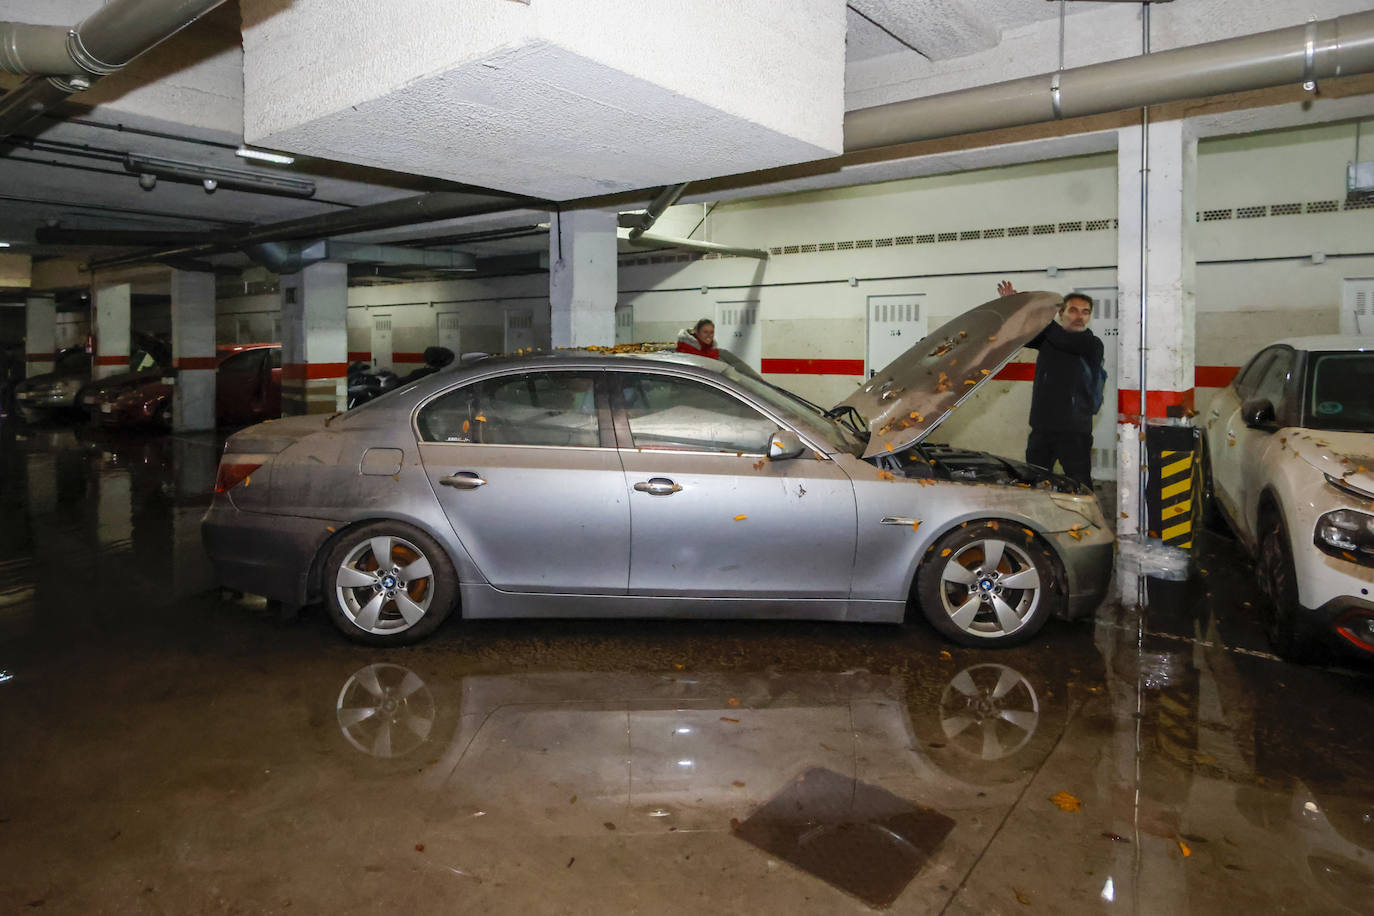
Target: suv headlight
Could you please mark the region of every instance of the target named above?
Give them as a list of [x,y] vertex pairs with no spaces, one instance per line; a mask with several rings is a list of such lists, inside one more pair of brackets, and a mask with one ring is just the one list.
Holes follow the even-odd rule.
[[1317,520],[1314,536],[1314,544],[1325,553],[1367,566],[1374,566],[1374,515],[1350,509],[1339,509],[1324,514]]

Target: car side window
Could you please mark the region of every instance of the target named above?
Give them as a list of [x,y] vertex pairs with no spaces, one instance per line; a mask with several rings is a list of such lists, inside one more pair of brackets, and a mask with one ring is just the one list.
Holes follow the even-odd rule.
[[226,359],[219,368],[219,372],[229,374],[249,374],[256,373],[261,368],[263,355],[261,350],[252,350],[235,354]]
[[1267,349],[1258,354],[1242,369],[1235,382],[1235,387],[1239,398],[1243,401],[1251,397],[1264,373],[1266,368],[1276,353],[1275,349]]
[[472,444],[595,447],[601,445],[595,388],[596,372],[586,371],[561,372],[523,372],[481,380],[445,394],[427,403],[417,417],[422,441]]
[[1286,349],[1276,349],[1273,356],[1266,364],[1253,392],[1249,397],[1256,398],[1264,398],[1276,407],[1283,402],[1285,391],[1291,378],[1293,366],[1293,353]]
[[282,351],[280,347],[275,347],[269,350],[269,369],[280,369],[282,365]]
[[620,387],[634,448],[761,454],[767,453],[769,439],[778,427],[776,423],[731,394],[697,381],[650,373],[617,373],[614,377]]

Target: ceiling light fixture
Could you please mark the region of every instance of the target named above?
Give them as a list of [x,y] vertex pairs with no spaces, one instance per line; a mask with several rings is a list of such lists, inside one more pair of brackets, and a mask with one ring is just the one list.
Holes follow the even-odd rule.
[[0,241],[0,248],[7,248],[11,247],[11,243],[7,241]]
[[241,146],[235,151],[235,155],[241,158],[264,161],[278,164],[287,165],[294,163],[295,157],[287,155],[252,149],[245,146]]
[[130,153],[125,156],[124,167],[129,173],[141,176],[141,183],[146,189],[150,186],[142,180],[142,176],[153,176],[164,179],[202,185],[208,194],[220,187],[286,196],[306,198],[313,196],[316,189],[313,180],[273,175],[169,159],[138,153]]

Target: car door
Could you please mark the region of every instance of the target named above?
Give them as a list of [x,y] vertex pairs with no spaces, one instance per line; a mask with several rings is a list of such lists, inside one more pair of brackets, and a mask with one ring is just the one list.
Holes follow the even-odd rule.
[[633,595],[740,598],[846,599],[850,593],[856,533],[856,511],[852,483],[837,464],[808,450],[799,458],[771,461],[766,458],[770,440],[781,424],[733,389],[664,371],[608,371],[617,408],[616,430],[631,519],[629,592]]
[[[1233,476],[1234,490],[1231,497],[1235,508],[1233,515],[1253,538],[1257,535],[1253,528],[1259,492],[1263,484],[1266,454],[1276,443],[1276,424],[1263,428],[1250,428],[1244,421],[1241,410],[1233,412],[1229,426],[1235,441],[1236,472]],[[1296,361],[1294,351],[1287,347],[1274,347],[1272,356],[1263,366],[1253,390],[1247,399],[1264,399],[1274,405],[1277,413],[1285,402],[1285,396],[1294,379]]]
[[220,363],[216,376],[216,412],[218,422],[223,425],[240,425],[255,421],[255,404],[260,400],[259,391],[264,373],[264,358],[266,351],[262,349],[252,349],[231,354]]
[[462,544],[490,584],[505,591],[624,595],[628,579],[630,518],[619,457],[615,448],[606,391],[597,389],[601,373],[593,370],[514,371],[477,380],[432,398],[416,414],[421,458],[434,492]]

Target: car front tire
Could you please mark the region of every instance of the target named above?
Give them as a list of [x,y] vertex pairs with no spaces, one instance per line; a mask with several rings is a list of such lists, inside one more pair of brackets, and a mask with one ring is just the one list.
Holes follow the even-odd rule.
[[1259,548],[1258,563],[1262,586],[1267,598],[1264,620],[1267,639],[1275,653],[1286,660],[1298,663],[1312,661],[1315,655],[1315,642],[1308,622],[1299,603],[1294,563],[1285,526],[1279,518],[1270,518],[1263,531]]
[[1062,611],[1066,601],[1057,559],[1049,548],[1019,523],[990,520],[968,523],[943,535],[928,551],[917,574],[916,596],[923,614],[938,631],[957,644],[973,647],[1002,647],[1022,644],[1034,636],[1052,616]]
[[458,579],[445,552],[431,536],[408,524],[384,520],[349,530],[334,546],[323,569],[322,589],[331,619],[344,635],[355,641],[374,646],[390,647],[414,643],[432,634],[450,614],[457,601]]

